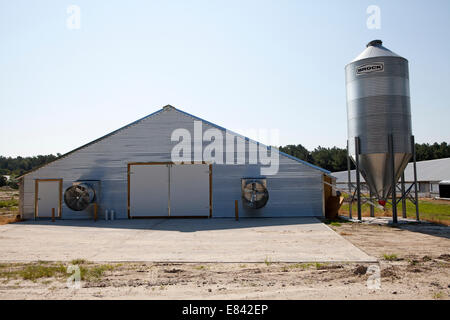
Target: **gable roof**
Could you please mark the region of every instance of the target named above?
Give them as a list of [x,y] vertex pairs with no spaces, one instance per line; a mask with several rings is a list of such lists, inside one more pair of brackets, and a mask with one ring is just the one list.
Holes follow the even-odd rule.
[[[250,142],[258,143],[258,142],[249,138],[229,130],[225,128],[203,119],[198,117],[176,108],[170,105],[166,105],[161,109],[126,125],[103,136],[88,143],[66,153],[60,156],[54,160],[42,165],[35,168],[23,174],[16,179],[20,179],[26,175],[31,173],[54,162],[66,157],[75,152],[96,143],[109,137],[115,134],[136,124],[162,112],[168,110],[173,110],[177,112],[181,113],[194,119],[200,121],[218,129],[223,131],[227,131],[234,135],[244,139]],[[275,149],[279,154],[293,160],[313,168],[322,172],[328,175],[331,175],[331,172],[327,170],[295,157]],[[271,150],[272,148],[261,143],[259,144],[264,146]]]

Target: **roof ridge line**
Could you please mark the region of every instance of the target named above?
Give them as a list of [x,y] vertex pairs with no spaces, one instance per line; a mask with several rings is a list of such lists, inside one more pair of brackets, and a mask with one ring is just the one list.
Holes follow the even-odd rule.
[[131,127],[145,120],[162,112],[167,111],[173,110],[197,120],[201,121],[214,127],[226,132],[230,132],[232,134],[240,137],[250,142],[265,146],[269,150],[275,149],[278,153],[290,159],[298,162],[320,171],[330,176],[332,172],[325,169],[317,166],[281,151],[276,147],[268,146],[255,140],[251,139],[233,131],[227,129],[223,127],[179,109],[178,109],[171,105],[167,104],[160,109],[154,112],[128,124],[113,131],[90,142],[72,150],[62,155],[54,160],[37,167],[17,177],[19,179],[41,168],[64,158],[75,152],[99,142],[109,137],[114,135],[123,130]]

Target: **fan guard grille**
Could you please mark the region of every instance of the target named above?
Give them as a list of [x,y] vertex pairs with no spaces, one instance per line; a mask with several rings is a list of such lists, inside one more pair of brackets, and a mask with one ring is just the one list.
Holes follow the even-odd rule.
[[257,180],[248,180],[243,183],[242,194],[243,201],[247,207],[254,209],[259,209],[265,206],[269,198],[268,191],[266,187],[261,181]]
[[71,209],[75,211],[81,211],[86,209],[89,205],[94,200],[95,194],[94,190],[88,186],[84,184],[80,184],[78,185],[74,185],[66,189],[64,196],[64,200],[66,205]]

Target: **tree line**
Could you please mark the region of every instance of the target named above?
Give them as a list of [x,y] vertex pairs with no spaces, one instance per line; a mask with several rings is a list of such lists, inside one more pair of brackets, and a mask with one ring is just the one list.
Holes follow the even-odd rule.
[[[296,157],[333,172],[347,170],[347,152],[345,148],[331,147],[333,148],[318,147],[311,151],[308,150],[300,144],[298,145],[291,145],[281,146],[279,150],[288,154]],[[432,144],[427,143],[419,144],[416,143],[416,160],[419,161],[439,159],[450,157],[450,146],[446,142],[438,143],[437,142]],[[354,165],[351,161],[351,168],[354,169]]]
[[0,156],[0,175],[9,175],[13,177],[19,176],[26,172],[50,162],[62,155],[58,153],[57,155],[49,154],[51,155],[41,155],[30,157],[23,157],[19,156],[14,158],[12,157],[8,157]]
[[[296,157],[333,172],[346,170],[347,166],[346,149],[337,147],[328,148],[320,146],[311,151],[308,150],[300,144],[296,145],[288,145],[279,147],[279,150],[288,154]],[[0,175],[9,175],[13,178],[23,174],[58,158],[62,154],[58,154],[42,155],[30,157],[8,157],[0,156]],[[429,144],[428,143],[420,144],[416,144],[416,153],[417,161],[438,159],[450,157],[450,146],[446,142]]]

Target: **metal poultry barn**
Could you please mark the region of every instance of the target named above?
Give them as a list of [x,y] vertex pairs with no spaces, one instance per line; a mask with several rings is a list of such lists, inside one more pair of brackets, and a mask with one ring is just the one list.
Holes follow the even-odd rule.
[[[117,219],[164,217],[235,217],[236,199],[240,217],[276,217],[325,216],[326,200],[333,194],[329,185],[334,179],[328,171],[264,145],[168,105],[158,111],[72,151],[45,165],[25,174],[20,177],[20,214],[23,219],[59,218],[64,219],[87,219],[111,217]],[[199,140],[201,149],[207,148],[213,139],[203,140],[209,129],[214,129],[227,137],[214,152],[224,149],[226,156],[212,160],[197,157]],[[267,165],[257,161],[247,154],[258,148],[278,157],[278,169],[275,173],[263,174]],[[192,161],[173,161],[174,147],[181,142],[173,137],[177,131],[185,134],[185,138],[194,137],[193,142],[184,140],[186,148],[183,152],[191,156]]]

